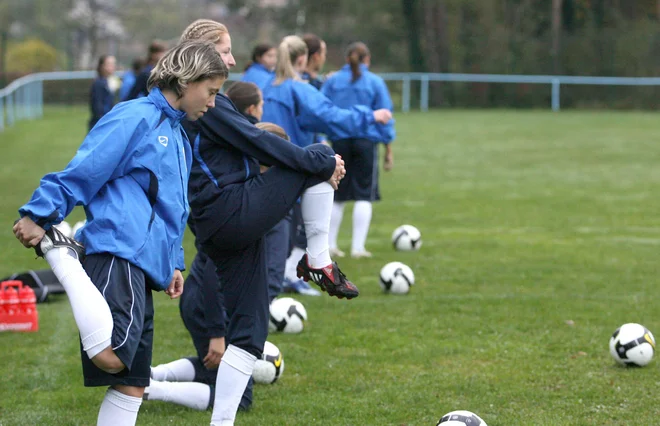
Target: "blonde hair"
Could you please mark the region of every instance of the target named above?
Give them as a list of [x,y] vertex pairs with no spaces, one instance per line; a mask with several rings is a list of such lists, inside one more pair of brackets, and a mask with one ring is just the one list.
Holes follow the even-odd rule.
[[180,42],[191,40],[202,40],[209,41],[215,44],[219,43],[222,37],[229,34],[227,27],[219,22],[207,19],[200,19],[191,23],[183,32],[180,39]]
[[289,137],[285,130],[280,126],[276,124],[269,122],[260,122],[255,124],[256,127],[260,129],[276,135],[277,136],[288,141],[290,141]]
[[299,57],[308,55],[308,49],[306,43],[300,37],[293,35],[284,38],[278,48],[278,55],[276,69],[275,68],[276,78],[274,84],[279,85],[288,79],[301,80],[298,74],[294,69],[293,65]]
[[183,96],[188,84],[216,77],[227,80],[229,73],[228,69],[219,53],[215,49],[215,45],[208,41],[185,41],[165,53],[151,72],[148,82],[148,90],[157,87],[162,90],[171,90],[179,97]]

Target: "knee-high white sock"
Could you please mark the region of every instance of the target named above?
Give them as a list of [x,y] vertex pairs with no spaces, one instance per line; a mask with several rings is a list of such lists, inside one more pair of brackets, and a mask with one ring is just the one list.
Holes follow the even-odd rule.
[[151,375],[153,379],[157,381],[180,382],[192,382],[195,378],[195,370],[194,366],[190,360],[184,358],[166,364],[162,364],[151,368]]
[[146,391],[148,400],[155,400],[173,403],[197,410],[202,411],[208,409],[210,402],[211,389],[209,385],[195,382],[173,382],[152,380]]
[[290,279],[288,280],[294,281],[298,280],[296,272],[296,268],[298,263],[302,257],[305,253],[305,250],[294,246],[290,255],[287,259],[285,267],[285,278]]
[[256,357],[244,350],[230,344],[222,358],[218,371],[216,382],[214,405],[211,422],[211,426],[233,426],[237,410],[242,396],[253,371]]
[[372,215],[372,203],[368,201],[356,201],[354,206],[353,215],[352,251],[353,252],[362,252],[366,251],[365,246],[366,241]]
[[338,248],[338,235],[343,218],[343,214],[345,206],[345,202],[334,202],[333,204],[330,224],[329,241],[329,247],[333,249]]
[[110,388],[106,393],[98,415],[97,426],[131,426],[136,424],[139,409],[142,402],[141,398],[134,397],[123,394],[114,389]]
[[69,254],[69,248],[54,248],[45,253],[45,258],[59,281],[63,285],[71,305],[75,321],[79,330],[83,347],[90,359],[99,353],[110,345],[113,328],[113,320],[111,312],[107,303],[103,296],[93,283],[83,268],[79,260]]
[[310,266],[314,268],[321,268],[327,266],[331,263],[329,252],[329,237],[330,221],[334,196],[334,190],[329,183],[323,182],[307,189],[303,194],[301,200],[301,206],[302,216],[305,227],[307,242],[307,252]]

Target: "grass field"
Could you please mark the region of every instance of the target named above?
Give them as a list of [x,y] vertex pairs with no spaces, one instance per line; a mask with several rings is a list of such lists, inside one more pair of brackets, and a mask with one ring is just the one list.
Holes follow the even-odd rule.
[[[397,116],[398,138],[395,147],[395,170],[381,177],[383,201],[376,206],[367,248],[375,253],[373,260],[342,260],[341,267],[359,286],[362,296],[349,302],[328,298],[302,298],[310,317],[302,334],[269,337],[283,352],[287,368],[276,385],[256,387],[254,409],[237,417],[239,425],[434,425],[442,414],[459,408],[474,411],[490,425],[603,425],[658,424],[657,391],[659,381],[657,361],[644,369],[618,368],[606,347],[611,333],[624,322],[639,322],[660,334],[657,296],[660,268],[660,166],[657,115],[652,113],[513,111],[444,111]],[[93,425],[104,390],[83,388],[79,361],[77,331],[65,297],[39,307],[42,330],[35,334],[0,334],[0,425]],[[26,201],[44,173],[64,166],[84,136],[87,114],[83,109],[50,109],[43,120],[20,123],[0,134],[3,157],[0,215],[1,276],[47,265],[17,243],[10,229],[18,207]],[[166,362],[195,352],[178,315],[178,305],[160,293],[156,298],[156,330],[154,363]],[[157,402],[145,402],[138,419],[140,425],[208,424],[211,415]],[[415,270],[416,283],[410,295],[398,297],[381,294],[377,278],[380,267],[393,259],[405,262]],[[396,253],[390,245],[391,230],[403,223],[415,224],[422,232],[424,244],[419,253]],[[350,213],[348,209],[341,239],[342,249],[348,249]],[[192,239],[186,238],[187,262],[192,260]],[[77,210],[70,221],[83,219]]]

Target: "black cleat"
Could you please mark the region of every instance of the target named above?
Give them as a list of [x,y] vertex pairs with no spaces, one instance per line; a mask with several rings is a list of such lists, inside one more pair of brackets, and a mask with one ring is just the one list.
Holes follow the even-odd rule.
[[309,266],[307,254],[305,254],[298,263],[297,268],[297,276],[305,281],[312,281],[318,285],[322,290],[327,292],[331,296],[335,296],[341,299],[344,298],[351,299],[359,296],[359,290],[353,283],[349,281],[339,268],[335,262],[323,268],[315,269]]
[[53,225],[45,234],[41,241],[34,248],[37,256],[44,257],[45,253],[54,248],[63,247],[67,247],[72,256],[82,262],[85,256],[85,249],[83,245],[73,239],[66,236],[56,228]]

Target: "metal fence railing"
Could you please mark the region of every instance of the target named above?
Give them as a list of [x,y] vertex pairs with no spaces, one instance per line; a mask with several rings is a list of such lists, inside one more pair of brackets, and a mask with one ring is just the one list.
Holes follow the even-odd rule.
[[[660,86],[660,77],[596,77],[574,76],[534,75],[465,74],[447,73],[385,73],[379,75],[387,82],[401,82],[401,97],[399,105],[403,113],[411,110],[411,102],[412,82],[419,82],[419,109],[426,112],[429,107],[429,84],[433,82],[495,83],[549,85],[552,111],[560,111],[561,95],[560,89],[562,85],[638,86]],[[0,90],[0,132],[18,120],[39,118],[43,116],[44,94],[44,82],[70,80],[92,80],[95,76],[95,71],[69,71],[65,72],[36,73],[25,76],[14,81],[6,87]],[[240,74],[232,73],[229,78],[234,81],[240,79]]]

